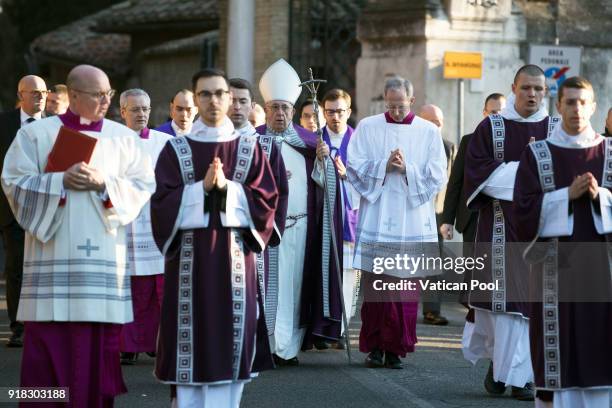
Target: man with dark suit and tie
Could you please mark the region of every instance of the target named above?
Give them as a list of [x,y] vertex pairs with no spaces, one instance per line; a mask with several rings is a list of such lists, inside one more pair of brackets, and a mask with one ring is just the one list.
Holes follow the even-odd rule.
[[[24,231],[16,221],[3,192],[0,192],[0,227],[2,235],[5,258],[4,272],[6,279],[6,291],[7,309],[10,322],[11,336],[6,347],[22,347],[23,323],[16,320],[21,288],[24,247]],[[45,108],[46,99],[48,92],[44,80],[37,76],[29,75],[24,77],[19,81],[17,94],[19,102],[19,108],[9,111],[0,113],[0,168],[4,166],[4,159],[8,149],[20,128],[40,118]]]
[[[423,321],[425,324],[440,325],[448,325],[448,319],[441,315],[441,291],[422,290],[422,305]],[[442,110],[437,106],[432,104],[428,104],[421,107],[419,111],[418,116],[434,124],[442,132],[444,121],[444,116]],[[445,153],[447,161],[447,177],[448,177],[453,164],[456,152],[456,148],[454,144],[446,139],[442,138]],[[441,223],[440,219],[446,192],[446,186],[435,195],[434,202],[436,217],[436,224],[438,227]],[[442,245],[443,237],[438,233],[438,241],[441,249]],[[438,281],[443,277],[437,276]]]
[[[476,232],[478,213],[468,210],[466,203],[466,198],[464,192],[464,175],[465,157],[472,134],[469,134],[462,137],[458,151],[452,166],[446,190],[441,217],[441,224],[439,231],[443,238],[449,240],[453,238],[453,223],[459,233],[463,234],[463,256],[471,256],[474,241]],[[506,104],[506,99],[501,93],[493,93],[486,98],[483,113],[484,117],[492,114],[496,114],[500,112]],[[466,294],[462,294],[461,299],[462,303],[467,304],[467,299],[463,299]],[[473,320],[470,315],[467,320]],[[465,278],[469,280],[469,275]]]

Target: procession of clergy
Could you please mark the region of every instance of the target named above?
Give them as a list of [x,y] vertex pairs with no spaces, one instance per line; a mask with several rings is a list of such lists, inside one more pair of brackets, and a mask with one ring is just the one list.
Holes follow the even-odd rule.
[[[133,363],[140,352],[156,357],[154,376],[170,386],[169,405],[180,407],[239,407],[243,387],[263,370],[297,364],[299,351],[346,346],[346,319],[354,315],[358,288],[373,284],[372,262],[399,242],[405,249],[438,242],[434,199],[447,182],[447,159],[439,127],[413,113],[413,84],[398,76],[387,77],[384,88],[385,113],[363,118],[354,130],[346,124],[351,114],[351,96],[337,88],[322,97],[323,137],[291,122],[302,90],[297,72],[283,59],[270,66],[258,83],[265,105],[265,124],[254,128],[253,91],[247,80],[227,78],[221,70],[205,69],[192,76],[192,90],[179,90],[171,105],[180,115],[155,130],[147,128],[151,101],[145,90],[129,89],[120,95],[121,114],[127,126],[104,118],[114,92],[105,73],[94,66],[78,65],[67,76],[69,105],[65,113],[40,119],[40,112],[25,112],[26,98],[47,94],[45,83],[38,76],[25,76],[19,84],[21,123],[3,161],[2,187],[18,225],[25,230],[22,284],[13,326],[24,321],[21,387],[69,387],[72,407],[111,407],[115,396],[126,392],[120,362]],[[495,290],[470,294],[467,302],[473,310],[464,328],[463,351],[467,360],[491,359],[484,385],[490,394],[503,394],[508,388],[517,400],[535,400],[536,407],[609,407],[612,384],[612,286],[606,241],[612,230],[612,142],[592,129],[590,119],[595,110],[594,89],[585,78],[568,78],[559,89],[557,105],[560,118],[550,118],[542,103],[546,93],[544,72],[537,66],[527,64],[517,72],[507,102],[499,93],[486,100],[483,119],[459,153],[465,157],[458,169],[469,209],[479,213],[472,255],[486,255],[485,269],[472,271],[474,280],[497,283]],[[418,293],[404,299],[363,299],[359,345],[369,367],[402,368],[401,358],[415,351]],[[97,139],[90,161],[76,163],[63,172],[44,172],[61,126]],[[595,257],[558,258],[560,245],[570,243],[601,243]],[[560,295],[587,281],[603,291],[599,300],[569,301]],[[516,241],[547,245],[543,258],[532,262],[509,246]],[[433,271],[390,268],[381,275],[390,281],[428,276]],[[580,275],[564,273],[577,262],[583,264]],[[526,291],[541,293],[538,302],[527,301]],[[447,224],[441,230],[446,239],[452,235]]]

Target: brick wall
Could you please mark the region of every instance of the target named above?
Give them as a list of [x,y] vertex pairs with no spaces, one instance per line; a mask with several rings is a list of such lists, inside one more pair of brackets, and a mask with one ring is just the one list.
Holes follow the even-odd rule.
[[262,101],[258,89],[258,82],[261,76],[267,67],[280,58],[289,59],[289,12],[290,0],[256,0],[255,5],[255,37],[254,86],[256,93],[256,100],[261,103]]

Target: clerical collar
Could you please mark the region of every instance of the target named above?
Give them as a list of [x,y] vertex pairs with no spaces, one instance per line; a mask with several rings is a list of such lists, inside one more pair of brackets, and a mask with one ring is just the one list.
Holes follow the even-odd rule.
[[335,133],[328,127],[327,128],[327,133],[329,137],[329,139],[334,150],[338,150],[338,149],[342,143],[343,137],[346,132],[342,133],[343,134]]
[[193,129],[194,128],[184,130],[182,129],[172,120],[171,122],[171,126],[177,136],[184,136],[189,134],[192,133]]
[[589,148],[597,145],[603,141],[604,137],[595,132],[590,125],[582,132],[577,135],[569,135],[563,130],[562,121],[556,126],[551,135],[547,140],[551,143],[558,146],[563,147],[577,149]]
[[150,135],[150,130],[147,126],[140,131],[140,138],[145,139],[149,139]]
[[240,136],[240,135],[235,129],[229,118],[225,117],[220,127],[211,127],[207,125],[200,119],[195,122],[192,127],[191,132],[187,137],[195,141],[204,142],[225,142],[233,140]]
[[344,134],[346,134],[346,132],[348,128],[344,128],[346,129],[341,133],[336,133],[332,131],[329,127],[326,127],[328,133],[331,139],[332,138],[343,138]]
[[64,125],[69,128],[79,131],[86,131],[101,132],[103,124],[103,119],[95,122],[79,116],[72,112],[70,108],[65,113],[58,116]]
[[407,116],[401,121],[397,121],[393,119],[390,115],[388,111],[386,112],[385,113],[385,118],[387,123],[396,124],[403,124],[410,125],[414,119],[415,115],[413,112],[409,112]]
[[253,135],[257,133],[256,129],[255,128],[251,123],[247,121],[245,125],[240,128],[236,129],[236,130],[240,135],[247,136]]
[[21,124],[22,126],[28,123],[28,119],[32,118],[36,120],[40,120],[42,116],[42,112],[35,113],[35,114],[31,116],[25,112],[24,112],[22,108],[20,108],[20,118]]
[[542,102],[538,110],[538,111],[526,118],[523,117],[516,111],[515,106],[516,98],[513,92],[507,98],[507,103],[500,113],[503,118],[519,122],[539,122],[546,118],[548,114],[545,104]]

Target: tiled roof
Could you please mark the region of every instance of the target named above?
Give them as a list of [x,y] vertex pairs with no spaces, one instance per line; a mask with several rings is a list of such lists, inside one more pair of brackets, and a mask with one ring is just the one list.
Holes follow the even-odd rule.
[[37,56],[70,61],[75,63],[86,63],[98,66],[112,72],[121,73],[128,68],[128,61],[130,50],[130,36],[122,34],[103,34],[95,32],[91,29],[96,23],[98,18],[106,17],[112,14],[112,9],[106,9],[100,12],[93,14],[40,36],[31,43],[31,49]]
[[172,54],[179,52],[200,51],[205,40],[215,41],[218,37],[218,30],[212,31],[185,38],[166,42],[143,50],[141,54],[143,56],[151,56]]
[[179,24],[183,25],[208,23],[217,26],[219,17],[217,4],[217,0],[131,0],[115,5],[110,8],[111,13],[98,19],[98,23],[95,29],[102,32],[127,32],[144,27],[150,24],[160,25],[167,24]]

